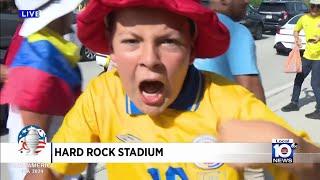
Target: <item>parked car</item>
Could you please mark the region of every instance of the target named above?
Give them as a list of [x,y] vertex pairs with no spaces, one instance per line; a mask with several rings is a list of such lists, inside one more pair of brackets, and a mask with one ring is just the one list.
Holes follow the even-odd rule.
[[240,23],[246,26],[251,32],[254,38],[257,40],[261,39],[262,37],[264,26],[264,16],[260,15],[256,9],[251,5],[248,5],[246,12],[246,16],[245,17]]
[[[262,38],[264,23],[264,16],[260,15],[256,9],[251,5],[248,5],[246,12],[246,16],[245,17],[240,23],[246,26],[251,32],[254,38],[257,39],[257,40]],[[210,0],[201,0],[201,2],[204,6],[208,7],[210,4]]]
[[88,48],[82,45],[82,44],[78,38],[77,35],[76,17],[77,15],[81,10],[78,10],[78,9],[74,11],[73,22],[71,28],[73,32],[69,34],[64,36],[64,37],[70,41],[71,41],[78,45],[79,48],[80,46],[80,52],[81,60],[79,61],[83,62],[90,61],[95,61],[96,59],[96,53],[91,50]]
[[81,61],[81,62],[90,61],[95,61],[96,59],[96,53],[91,50],[88,48],[84,46],[82,46],[80,50],[80,54],[82,58]]
[[[299,14],[290,19],[286,24],[279,28],[278,29],[276,33],[275,39],[275,43],[274,47],[276,50],[278,54],[280,54],[285,53],[285,54],[289,53],[292,49],[294,45],[294,35],[293,37],[294,27],[295,25],[299,19],[303,14]],[[302,52],[305,48],[306,44],[306,40],[304,30],[300,31],[299,36],[301,38],[302,44],[301,50]]]
[[305,1],[299,0],[301,1],[295,0],[290,0],[292,1],[286,0],[269,0],[267,1],[263,1],[260,5],[258,12],[264,16],[265,17],[264,30],[270,30],[274,33],[276,31],[277,27],[281,27],[283,25],[291,18],[296,15],[307,12],[308,8],[304,2]]
[[0,1],[0,20],[1,24],[0,29],[0,47],[1,49],[5,49],[10,45],[11,39],[15,32],[16,28],[19,23],[19,19],[17,11],[18,11],[16,7],[15,6],[14,1],[10,0],[3,0],[5,1]]

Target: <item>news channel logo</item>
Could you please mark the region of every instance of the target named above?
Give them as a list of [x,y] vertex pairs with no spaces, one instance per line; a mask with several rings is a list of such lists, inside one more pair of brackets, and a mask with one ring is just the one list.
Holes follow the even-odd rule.
[[40,11],[38,10],[19,10],[19,17],[22,18],[39,18],[40,16]]
[[294,151],[297,147],[297,144],[293,142],[293,139],[272,139],[272,163],[293,163]]
[[19,132],[18,137],[19,150],[18,151],[23,154],[30,155],[36,155],[41,152],[41,150],[45,148],[47,142],[47,138],[46,133],[39,127],[34,125],[30,125],[25,127]]

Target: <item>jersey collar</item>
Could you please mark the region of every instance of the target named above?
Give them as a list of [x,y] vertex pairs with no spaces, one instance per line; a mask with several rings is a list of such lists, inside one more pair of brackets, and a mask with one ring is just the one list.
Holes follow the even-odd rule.
[[[198,107],[203,94],[204,86],[203,88],[204,82],[204,78],[199,70],[198,70],[192,65],[190,65],[183,85],[182,89],[180,93],[176,99],[169,107],[169,108],[177,110],[186,111],[196,111]],[[144,113],[140,111],[130,99],[126,94],[126,112],[131,115],[139,115],[144,114]]]

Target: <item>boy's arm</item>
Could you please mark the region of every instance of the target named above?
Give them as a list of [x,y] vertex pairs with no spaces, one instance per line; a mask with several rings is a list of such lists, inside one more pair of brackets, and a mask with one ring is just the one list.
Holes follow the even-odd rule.
[[48,133],[50,122],[49,115],[45,114],[42,114],[26,110],[22,110],[21,108],[20,112],[24,126],[32,125],[36,125],[40,127],[42,129],[47,133]]
[[[296,151],[306,153],[320,153],[320,148],[311,143],[310,143],[308,135],[302,131],[298,131],[291,127],[289,123],[273,112],[264,104],[252,96],[254,95],[249,93],[242,88],[238,88],[238,96],[243,98],[238,99],[238,107],[232,107],[237,109],[233,117],[227,117],[222,119],[218,127],[217,140],[221,142],[256,143],[271,143],[272,139],[283,138],[294,139],[292,140],[299,145]],[[280,166],[285,168],[290,172],[297,176],[314,178],[315,177],[320,177],[320,173],[319,164],[313,163],[295,163],[287,165],[281,164]],[[250,167],[266,167],[270,168],[271,163],[265,164],[233,164],[232,166],[237,168]],[[319,163],[320,159],[313,159],[313,161]]]
[[[296,151],[302,153],[320,153],[320,148],[308,142],[301,137],[296,135],[285,128],[273,123],[264,121],[237,121],[233,120],[221,124],[218,130],[218,136],[217,140],[221,142],[230,142],[234,143],[239,142],[267,142],[272,142],[272,139],[280,138],[284,138],[293,139],[298,145]],[[293,163],[291,164],[277,164],[277,165],[285,168],[292,173],[296,175],[307,179],[313,180],[319,179],[320,175],[320,163]],[[260,164],[232,164],[233,167],[240,169],[244,167],[248,167],[265,166]],[[268,130],[268,133],[265,133],[266,129]]]
[[4,83],[5,82],[7,78],[8,70],[7,66],[6,66],[2,64],[0,64],[0,83]]

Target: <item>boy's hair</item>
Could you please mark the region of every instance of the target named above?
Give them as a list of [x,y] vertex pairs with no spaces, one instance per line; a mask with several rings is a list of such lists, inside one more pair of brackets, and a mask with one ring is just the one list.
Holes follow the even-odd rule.
[[106,29],[110,36],[113,36],[113,34],[115,30],[115,14],[116,13],[112,12],[107,16],[105,17],[104,21]]
[[[106,30],[109,34],[112,37],[115,30],[115,14],[116,13],[112,12],[107,16],[105,17],[104,21],[106,29]],[[190,29],[190,34],[193,40],[197,39],[196,38],[197,33],[196,28],[196,24],[189,18],[188,17],[188,22]]]

